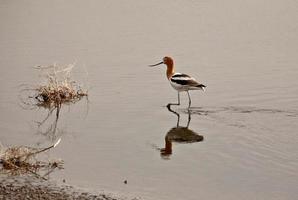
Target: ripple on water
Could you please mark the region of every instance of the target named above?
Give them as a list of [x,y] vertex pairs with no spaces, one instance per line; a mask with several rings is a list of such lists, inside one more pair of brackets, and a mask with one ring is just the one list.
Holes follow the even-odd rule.
[[[284,116],[293,117],[298,117],[298,110],[286,110],[270,108],[265,108],[251,107],[245,106],[241,107],[233,106],[229,106],[225,107],[191,107],[191,114],[198,115],[210,115],[224,112],[233,113],[248,114],[252,113],[267,114],[283,114]],[[188,110],[186,109],[182,109],[182,112],[187,113],[188,113]]]
[[[226,143],[225,147],[217,156],[223,158],[221,159],[229,160],[244,168],[250,168],[255,170],[262,169],[271,171],[278,174],[282,174],[293,175],[297,173],[298,161],[296,154],[298,138],[296,132],[298,128],[297,120],[298,114],[298,110],[293,110],[269,108],[242,106],[227,106],[225,107],[195,107],[191,108],[191,114],[203,117],[202,119],[208,119],[214,122],[214,128],[217,132],[220,129],[216,129],[217,123],[223,125],[224,129],[221,128],[219,136],[222,140],[221,142]],[[184,109],[180,112],[187,113],[187,109]],[[229,143],[234,145],[228,145]]]

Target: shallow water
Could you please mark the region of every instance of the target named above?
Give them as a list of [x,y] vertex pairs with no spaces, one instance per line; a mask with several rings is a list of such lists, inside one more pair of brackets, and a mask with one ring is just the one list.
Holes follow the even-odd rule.
[[[92,190],[104,190],[121,192],[146,199],[252,199],[294,199],[297,195],[298,175],[298,135],[298,80],[298,30],[297,15],[298,3],[291,1],[205,1],[127,1],[123,3],[107,1],[63,1],[35,2],[1,1],[0,6],[0,94],[0,140],[3,145],[18,145],[45,146],[62,136],[62,142],[49,153],[50,157],[61,158],[65,161],[64,170],[53,173],[50,178],[59,182],[65,179],[67,183]],[[55,63],[66,64],[76,62],[73,77],[89,89],[89,99],[62,108],[57,126],[56,135],[43,134],[55,119],[51,116],[41,131],[36,124],[47,116],[47,109],[24,109],[18,99],[22,84],[34,85],[40,82],[34,66]],[[207,86],[206,92],[192,91],[192,106],[188,130],[203,137],[202,141],[189,143],[172,141],[171,154],[161,155],[161,149],[165,147],[165,138],[170,130],[177,127],[177,115],[166,108],[167,103],[176,102],[177,95],[166,80],[164,67],[150,68],[146,66],[159,62],[167,54],[175,59],[177,71],[192,75]],[[171,108],[180,115],[179,126],[187,127],[189,117],[186,94],[181,94],[183,105]]]

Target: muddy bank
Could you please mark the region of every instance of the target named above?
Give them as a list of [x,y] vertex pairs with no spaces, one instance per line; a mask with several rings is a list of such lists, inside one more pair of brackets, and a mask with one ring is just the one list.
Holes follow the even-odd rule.
[[[128,198],[116,196],[111,194],[95,193],[76,188],[71,186],[65,185],[58,185],[53,182],[37,180],[30,178],[22,177],[20,178],[2,177],[0,179],[0,199],[3,200],[7,199],[12,200],[26,199],[35,200],[43,199],[56,200],[63,200],[74,199],[83,200],[87,199],[98,200],[127,200]],[[138,198],[134,198],[131,200],[141,200]]]

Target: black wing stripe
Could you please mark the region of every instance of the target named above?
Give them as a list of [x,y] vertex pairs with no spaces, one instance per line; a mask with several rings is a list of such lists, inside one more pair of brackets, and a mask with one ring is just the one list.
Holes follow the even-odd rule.
[[171,81],[177,84],[182,85],[188,85],[188,82],[190,81],[186,80],[176,79],[171,79]]
[[200,84],[195,81],[191,79],[186,80],[180,79],[171,79],[172,82],[178,84],[182,85],[186,85],[196,87],[198,87]]
[[180,85],[186,85],[195,87],[202,88],[206,87],[205,85],[197,83],[196,81],[192,80],[187,80],[175,79],[171,79],[172,82]]
[[182,77],[186,78],[190,78],[190,76],[185,74],[175,74],[171,77],[174,78],[181,78],[179,77],[184,78]]

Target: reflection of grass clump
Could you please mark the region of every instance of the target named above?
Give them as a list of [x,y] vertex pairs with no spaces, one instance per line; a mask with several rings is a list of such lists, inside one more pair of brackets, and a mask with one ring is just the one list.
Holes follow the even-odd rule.
[[[0,171],[15,175],[30,173],[31,173],[41,178],[45,179],[44,176],[45,176],[52,172],[55,168],[62,169],[63,162],[61,160],[53,161],[41,161],[37,159],[37,155],[41,153],[57,146],[60,141],[59,139],[55,144],[49,147],[41,149],[38,149],[24,146],[14,147],[7,148],[6,150],[2,149],[0,149],[1,150],[0,159],[0,163],[2,166],[0,169]],[[38,173],[42,170],[47,170],[47,172],[42,176]]]
[[52,65],[54,66],[40,66],[37,68],[43,71],[41,72],[46,72],[47,84],[39,86],[36,90],[37,90],[37,94],[35,97],[38,101],[38,106],[51,107],[57,107],[64,103],[74,103],[82,98],[82,97],[87,96],[87,92],[82,90],[80,86],[76,82],[71,80],[70,73],[74,65],[62,66]]

